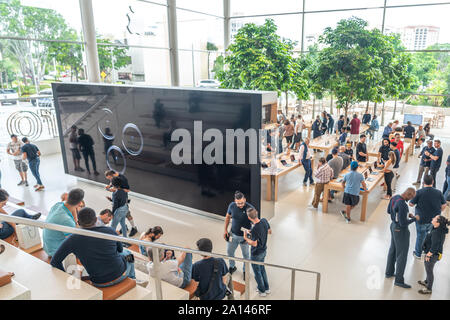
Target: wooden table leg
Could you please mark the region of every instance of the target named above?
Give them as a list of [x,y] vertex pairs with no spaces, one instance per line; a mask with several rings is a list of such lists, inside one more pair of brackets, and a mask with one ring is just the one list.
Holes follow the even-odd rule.
[[311,128],[308,128],[308,138],[311,139]]
[[[409,159],[409,154],[410,150],[408,150],[410,149],[406,150],[405,154],[406,153],[405,163],[406,162],[407,163]],[[409,148],[411,148],[411,143],[410,146]]]
[[360,221],[364,222],[366,218],[367,203],[368,199],[368,193],[364,192],[362,195],[361,213]]
[[271,201],[272,199],[272,176],[266,176],[267,183],[266,184],[266,199],[267,201]]
[[324,185],[323,197],[322,210],[323,213],[327,213],[328,212],[328,208],[329,190],[330,190],[328,184],[328,183]]
[[410,154],[413,155],[414,153],[416,140],[416,136],[414,135],[412,139],[410,150]]
[[274,201],[277,201],[278,195],[278,176],[273,176],[274,182]]

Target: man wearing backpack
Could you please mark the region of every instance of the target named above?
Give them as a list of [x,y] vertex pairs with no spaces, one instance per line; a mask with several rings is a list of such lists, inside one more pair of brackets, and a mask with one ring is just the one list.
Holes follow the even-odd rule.
[[[192,265],[192,278],[198,285],[195,295],[201,300],[220,300],[224,299],[227,293],[227,288],[226,286],[228,278],[228,269],[225,262],[222,258],[215,258],[208,256],[202,256],[202,260],[197,262]],[[198,250],[208,252],[212,252],[213,245],[210,239],[202,238],[196,242]]]

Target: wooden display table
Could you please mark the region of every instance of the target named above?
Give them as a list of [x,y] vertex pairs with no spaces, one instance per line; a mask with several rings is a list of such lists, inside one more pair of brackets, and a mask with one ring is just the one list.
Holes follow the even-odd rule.
[[316,149],[323,150],[325,154],[325,158],[327,156],[334,147],[339,145],[338,139],[336,135],[330,135],[326,134],[328,135],[323,135],[314,139],[310,141],[309,149]]
[[[361,208],[360,221],[364,222],[366,218],[367,202],[368,196],[375,188],[381,181],[384,177],[382,170],[373,169],[373,173],[371,175],[367,166],[370,163],[362,163],[363,166],[358,168],[357,171],[364,175],[365,175],[367,171],[368,179],[365,180],[368,191],[360,191],[360,195],[362,196]],[[338,182],[337,180],[343,178],[343,176],[349,172],[349,169],[344,169],[339,176],[338,179],[333,179],[327,184],[325,184],[323,200],[322,207],[322,213],[328,213],[328,208],[329,190],[334,190],[343,192],[344,188],[342,185],[342,181]],[[370,179],[371,181],[367,180]]]
[[[261,161],[267,163],[269,167],[265,169],[263,167],[261,170],[261,178],[266,179],[267,183],[266,197],[264,198],[268,201],[272,201],[272,181],[274,185],[274,201],[277,201],[278,197],[278,186],[279,178],[303,166],[299,160],[299,153],[291,152],[290,154],[289,156],[284,153],[277,156],[277,167],[278,168],[274,169],[270,167],[270,158],[266,158]],[[295,155],[294,156],[296,160],[295,162],[291,162],[290,155]],[[287,166],[284,166],[281,162],[281,160],[286,160]],[[311,169],[314,165],[314,158],[311,161]]]

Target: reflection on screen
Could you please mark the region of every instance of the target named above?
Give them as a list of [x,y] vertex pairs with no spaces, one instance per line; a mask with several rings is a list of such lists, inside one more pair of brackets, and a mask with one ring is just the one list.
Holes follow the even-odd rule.
[[[255,94],[228,92],[224,90],[204,90],[171,89],[80,84],[54,83],[53,89],[62,141],[62,147],[66,173],[99,182],[106,183],[103,173],[109,168],[127,175],[132,191],[199,210],[222,215],[226,213],[227,205],[232,201],[235,190],[243,191],[250,202],[259,208],[260,194],[259,165],[227,165],[187,164],[175,165],[171,160],[171,150],[178,142],[171,141],[171,133],[178,128],[187,129],[194,138],[194,121],[202,121],[203,132],[211,128],[219,129],[222,133],[227,129],[250,129],[252,121],[261,127],[261,104],[257,106],[254,98]],[[91,136],[93,143],[92,150],[86,158],[82,151],[81,167],[86,168],[89,164],[91,173],[75,170],[69,135],[73,125],[84,130],[86,135]],[[95,159],[99,176],[93,174],[91,157]],[[257,173],[258,179],[252,178]]]

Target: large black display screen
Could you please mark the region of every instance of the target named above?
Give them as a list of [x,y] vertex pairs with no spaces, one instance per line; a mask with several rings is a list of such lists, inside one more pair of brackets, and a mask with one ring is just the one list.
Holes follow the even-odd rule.
[[[172,133],[179,128],[186,129],[192,136],[192,150],[190,156],[195,157],[194,139],[199,130],[194,131],[194,121],[201,121],[202,133],[211,128],[220,130],[225,136],[225,129],[259,129],[261,125],[261,113],[264,93],[255,93],[243,91],[186,89],[178,88],[160,88],[90,84],[53,83],[53,91],[58,122],[65,172],[71,175],[103,183],[107,182],[104,176],[104,170],[111,169],[121,172],[128,178],[132,191],[180,205],[215,214],[225,215],[227,206],[233,199],[234,191],[239,190],[246,194],[249,201],[259,208],[260,204],[260,176],[259,161],[255,164],[207,164],[203,161],[198,164],[176,164],[172,158],[172,151],[179,141],[171,141]],[[73,137],[79,138],[78,129],[83,129],[86,135],[78,141],[89,146],[91,137],[94,144],[91,152],[87,146],[80,152],[80,143],[74,143]],[[84,172],[75,167],[78,151],[81,157],[80,166]],[[100,174],[95,176],[92,161],[95,159],[96,169]],[[77,130],[70,140],[72,126],[76,126]],[[208,142],[203,141],[201,148],[207,147]],[[88,174],[86,160],[91,170]],[[247,139],[246,149],[250,145]]]

